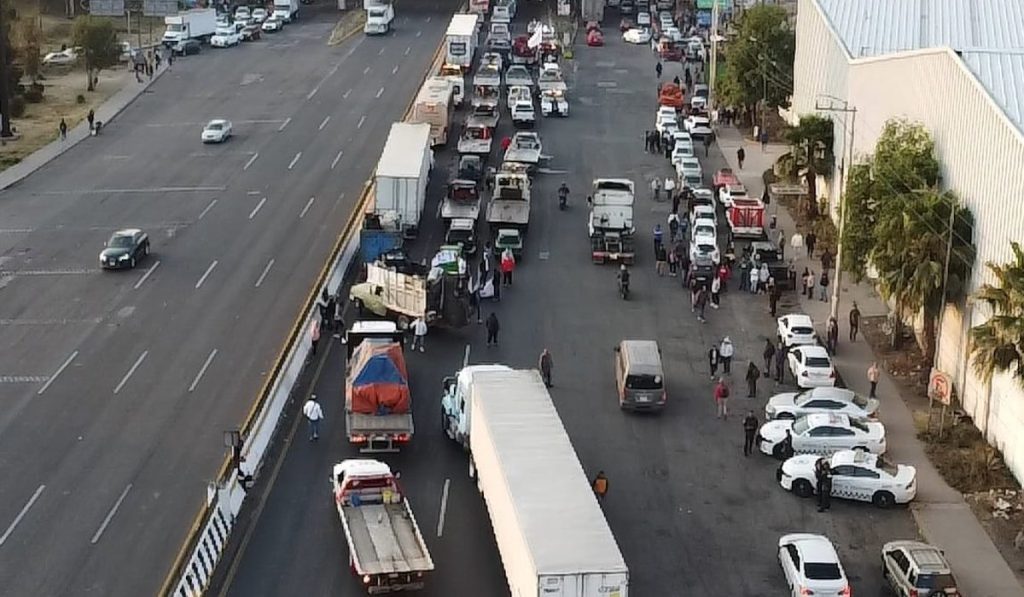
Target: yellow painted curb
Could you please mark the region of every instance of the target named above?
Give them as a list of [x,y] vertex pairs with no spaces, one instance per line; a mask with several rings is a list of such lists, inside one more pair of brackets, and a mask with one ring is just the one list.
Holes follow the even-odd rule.
[[326,45],[333,46],[337,46],[362,29],[366,21],[366,15],[365,11],[360,9],[348,13],[343,16],[333,30]]

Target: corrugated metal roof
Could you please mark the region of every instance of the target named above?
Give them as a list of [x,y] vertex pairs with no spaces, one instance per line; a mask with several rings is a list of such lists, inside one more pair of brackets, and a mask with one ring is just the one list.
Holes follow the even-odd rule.
[[1018,0],[816,0],[850,55],[854,58],[876,57],[899,52],[923,49],[948,47],[958,52],[966,64],[1018,128],[1024,132],[1024,1]]

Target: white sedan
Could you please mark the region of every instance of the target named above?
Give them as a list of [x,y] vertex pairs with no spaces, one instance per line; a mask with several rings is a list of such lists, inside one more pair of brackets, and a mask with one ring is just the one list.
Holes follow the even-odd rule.
[[273,15],[265,20],[261,25],[261,30],[265,32],[277,32],[282,30],[284,22],[279,16]]
[[679,129],[675,114],[669,114],[659,111],[656,117],[655,129],[659,133],[664,135],[667,131],[673,133]]
[[225,48],[240,44],[241,37],[234,27],[228,27],[226,28],[218,28],[214,36],[211,37],[210,42],[211,47]]
[[779,538],[779,559],[789,590],[787,594],[797,597],[809,595],[828,595],[838,597],[851,597],[852,591],[835,549],[829,539],[821,535],[805,533],[793,533]]
[[42,61],[43,65],[65,65],[74,63],[78,57],[78,52],[76,48],[67,48],[58,52],[53,52],[46,54]]
[[799,388],[826,387],[835,386],[836,375],[830,356],[824,347],[817,345],[808,345],[791,348],[787,356],[789,368]]
[[880,400],[861,396],[850,390],[836,387],[819,387],[799,392],[784,392],[771,397],[765,407],[765,420],[789,418],[794,419],[810,413],[840,413],[856,418],[867,418],[876,416]]
[[[710,234],[704,233],[698,235],[697,230],[708,227],[706,223],[703,223],[695,228],[695,234],[692,236],[690,246],[690,256],[691,262],[693,262],[709,259],[716,265],[720,263],[720,252],[717,245],[717,240],[714,231]],[[715,229],[710,227],[712,231]]]
[[685,158],[695,158],[692,145],[681,143],[676,143],[670,157],[670,161],[674,167],[675,166],[680,163]]
[[717,227],[717,214],[715,208],[711,205],[694,205],[690,215],[691,224],[695,229],[699,223],[705,223],[715,227]]
[[882,509],[897,504],[907,504],[916,497],[916,469],[912,466],[892,464],[882,456],[851,450],[841,450],[828,457],[820,457],[816,455],[799,455],[786,460],[779,468],[776,476],[782,487],[803,498],[810,497],[816,492],[816,465],[821,460],[826,460],[830,466],[832,481],[831,497],[871,502]]
[[699,186],[703,180],[703,171],[698,158],[694,157],[684,158],[674,164],[676,168],[678,176],[685,181],[687,185],[694,187]]
[[650,43],[652,37],[651,30],[647,28],[631,28],[623,33],[623,39],[626,43],[637,44],[645,44]]
[[882,455],[886,449],[885,429],[883,424],[877,421],[852,419],[846,415],[814,413],[792,420],[773,420],[762,425],[757,436],[757,444],[762,453],[779,458],[784,456],[785,450],[783,443],[789,430],[794,452],[828,455],[840,450],[851,449],[862,450]]
[[802,345],[812,345],[816,343],[815,333],[812,320],[809,316],[802,314],[791,314],[785,316],[779,317],[777,321],[777,333],[779,337],[787,347]]
[[264,22],[267,18],[268,14],[267,10],[263,8],[255,8],[251,14],[251,20],[256,24],[260,24]]
[[204,128],[202,132],[202,139],[203,143],[220,143],[225,141],[232,135],[232,125],[230,121],[222,119],[213,119]]

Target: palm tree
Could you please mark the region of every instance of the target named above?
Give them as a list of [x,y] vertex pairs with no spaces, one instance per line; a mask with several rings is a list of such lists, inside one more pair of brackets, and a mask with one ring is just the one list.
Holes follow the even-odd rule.
[[1024,251],[1018,243],[1011,242],[1014,259],[1004,264],[986,263],[996,279],[996,284],[984,284],[975,294],[976,299],[988,305],[992,312],[991,319],[971,329],[973,368],[978,375],[988,383],[996,372],[1010,372],[1020,386],[1024,386]]
[[791,146],[791,151],[778,159],[789,172],[796,177],[802,172],[808,188],[808,204],[806,208],[808,216],[813,219],[818,217],[818,201],[816,191],[816,178],[819,173],[831,171],[834,160],[833,151],[833,121],[829,118],[812,114],[801,116],[798,126],[787,129],[784,135],[785,139]]

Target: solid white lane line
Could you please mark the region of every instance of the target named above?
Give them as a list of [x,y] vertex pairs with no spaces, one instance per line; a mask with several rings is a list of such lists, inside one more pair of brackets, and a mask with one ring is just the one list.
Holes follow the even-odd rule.
[[109,524],[132,487],[130,482],[115,503],[92,538],[91,543],[96,544]]
[[202,276],[195,285],[195,289],[199,289],[213,270],[218,264],[218,260],[214,260]]
[[399,66],[397,65],[395,65],[392,70],[392,74],[396,74],[398,72],[399,68]]
[[330,168],[331,169],[333,170],[342,157],[344,152],[344,150],[340,150],[332,162]]
[[244,171],[248,170],[251,165],[255,162],[259,155],[258,152],[254,153],[251,157],[246,163],[243,168],[243,172]]
[[306,99],[309,100],[313,98],[319,90],[319,86],[315,87],[307,94]]
[[32,496],[0,538],[0,546],[4,545],[4,544],[27,513],[39,497],[45,488],[45,485],[40,485]]
[[141,354],[116,387],[112,393],[117,394],[120,392],[137,369],[148,356],[148,350],[143,352]]
[[443,532],[446,515],[446,511],[449,493],[450,483],[450,479],[446,477],[442,492],[439,517],[437,528],[437,537],[440,538],[443,536]]
[[194,379],[188,389],[189,394],[193,392],[197,386],[218,352],[218,349],[213,349],[206,360]]
[[296,154],[291,161],[288,166],[288,170],[294,169],[293,168],[300,158],[302,154],[302,152],[301,151],[296,153]]
[[290,122],[291,121],[291,117],[287,117],[284,121],[280,126],[278,130],[279,131],[283,131]]
[[365,121],[366,116],[361,116],[357,124],[357,129],[361,128]]
[[330,120],[331,118],[328,114],[321,123],[318,128],[318,130],[322,131],[326,126]]
[[378,91],[375,96],[375,98],[379,99],[383,94],[385,90],[386,89],[382,86]]
[[42,395],[58,377],[71,363],[76,358],[79,353],[76,349],[57,370],[49,378],[43,386],[38,390],[37,395]]
[[255,283],[255,287],[258,288],[260,287],[268,274],[275,261],[274,259],[270,259]]
[[352,91],[352,89],[348,89],[343,95],[343,99],[347,99],[351,93]]
[[364,68],[363,74],[365,75],[369,73],[370,69],[370,67],[368,66]]
[[262,208],[266,202],[268,198],[263,197],[249,214],[248,219],[253,219]]
[[158,268],[162,261],[157,260],[145,273],[137,282],[134,286],[134,289],[139,289],[156,269]]
[[198,218],[199,220],[203,219],[212,208],[216,205],[218,201],[217,199],[213,199],[203,211],[199,214]]
[[301,211],[299,215],[300,219],[304,217],[311,207],[315,201],[315,197],[310,197],[309,199]]
[[39,191],[35,194],[41,195],[56,196],[90,194],[132,194],[155,193],[167,193],[214,192],[226,191],[226,186],[168,186],[164,187],[144,188],[124,188],[90,189],[57,190],[51,191]]

